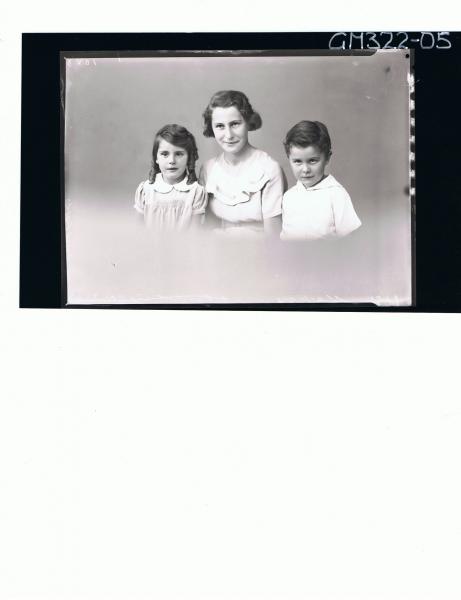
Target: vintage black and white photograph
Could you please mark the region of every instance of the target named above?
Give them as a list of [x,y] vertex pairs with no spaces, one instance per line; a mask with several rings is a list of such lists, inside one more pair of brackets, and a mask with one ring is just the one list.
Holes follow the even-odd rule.
[[130,54],[62,53],[63,76],[65,255],[68,305],[103,304],[363,303],[379,306],[410,306],[412,302],[412,257],[411,118],[411,60],[407,49],[370,52],[210,52]]
[[459,114],[461,42],[460,15],[447,0],[429,8],[400,2],[306,4],[182,2],[166,7],[140,0],[110,5],[86,0],[64,8],[46,0],[35,4],[7,3],[0,38],[2,126],[2,316],[1,488],[0,599],[23,600],[460,600],[461,596],[461,486],[458,478],[461,434],[457,347],[461,334]]

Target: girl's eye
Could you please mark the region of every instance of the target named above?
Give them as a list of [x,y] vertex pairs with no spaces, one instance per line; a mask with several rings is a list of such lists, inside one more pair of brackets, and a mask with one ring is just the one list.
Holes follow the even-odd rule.
[[214,127],[216,129],[220,129],[224,126],[223,125],[219,123],[220,124],[215,124]]
[[234,127],[238,127],[240,124],[240,122],[234,122],[230,124],[232,125],[230,126]]

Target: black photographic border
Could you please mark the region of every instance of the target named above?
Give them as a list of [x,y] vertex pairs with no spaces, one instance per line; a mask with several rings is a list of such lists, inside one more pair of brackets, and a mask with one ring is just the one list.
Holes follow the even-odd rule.
[[[316,50],[324,54],[334,32],[310,33],[161,33],[22,34],[21,222],[20,227],[20,308],[77,308],[217,310],[360,311],[383,312],[459,312],[461,308],[461,246],[458,233],[461,220],[461,190],[460,171],[457,159],[459,153],[456,133],[459,129],[457,93],[460,88],[459,64],[461,33],[451,33],[452,48],[448,50],[410,48],[415,85],[415,107],[411,114],[415,119],[415,182],[416,201],[412,205],[412,307],[379,307],[373,304],[342,303],[162,304],[100,304],[66,305],[65,245],[63,199],[63,102],[65,86],[61,68],[64,55],[126,52],[144,54],[149,51],[184,52],[221,50],[230,52],[243,48],[248,52],[271,51],[292,53]],[[354,54],[363,51],[345,50],[340,53]]]

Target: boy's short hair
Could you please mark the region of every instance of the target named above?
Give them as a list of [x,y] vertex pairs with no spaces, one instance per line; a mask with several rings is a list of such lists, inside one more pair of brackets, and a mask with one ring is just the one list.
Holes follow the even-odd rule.
[[234,106],[238,109],[247,124],[249,132],[259,129],[262,124],[262,120],[259,114],[253,108],[247,96],[242,92],[234,90],[223,90],[215,93],[210,100],[203,114],[204,127],[203,134],[206,137],[214,137],[214,133],[212,127],[212,113],[214,108],[226,108]]
[[316,121],[312,121],[302,120],[291,128],[286,135],[283,143],[288,157],[292,146],[304,148],[310,146],[316,146],[328,158],[331,154],[331,141],[327,127],[322,122]]

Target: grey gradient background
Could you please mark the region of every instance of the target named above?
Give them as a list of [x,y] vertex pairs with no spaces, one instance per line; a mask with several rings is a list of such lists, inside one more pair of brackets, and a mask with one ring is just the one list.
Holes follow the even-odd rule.
[[[373,302],[383,305],[409,305],[411,298],[411,254],[409,178],[409,62],[404,51],[383,51],[371,56],[226,57],[66,58],[65,165],[66,248],[69,303],[224,302],[332,301]],[[147,178],[154,134],[163,124],[176,122],[185,126],[195,135],[200,157],[197,166],[220,151],[215,141],[202,135],[202,113],[212,94],[220,89],[242,89],[263,119],[262,129],[250,133],[250,143],[268,152],[283,168],[290,186],[295,184],[281,143],[288,129],[301,119],[322,120],[330,130],[333,154],[328,170],[348,189],[363,226],[346,239],[298,244],[228,241],[220,243],[206,233],[198,237],[184,236],[162,243],[140,225],[132,205],[137,184]]]

